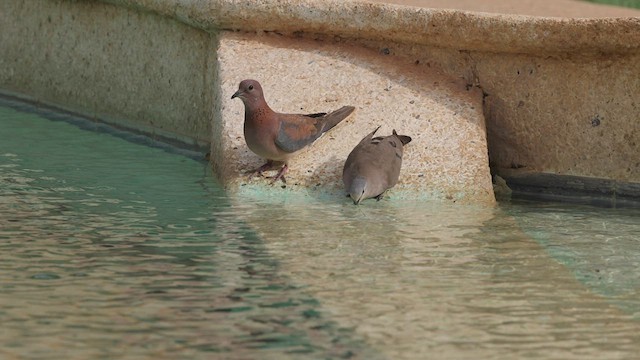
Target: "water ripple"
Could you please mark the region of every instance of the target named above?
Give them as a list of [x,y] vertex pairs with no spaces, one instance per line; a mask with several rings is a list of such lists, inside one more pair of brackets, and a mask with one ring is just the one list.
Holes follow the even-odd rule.
[[390,201],[354,206],[347,201],[301,196],[278,197],[243,194],[229,199],[209,176],[207,165],[159,149],[133,144],[104,132],[90,133],[63,122],[59,123],[0,107],[0,255],[1,358],[177,358],[272,359],[325,358],[337,359],[508,358],[634,358],[640,349],[639,247],[638,240],[640,212],[544,204],[506,204],[495,209]]

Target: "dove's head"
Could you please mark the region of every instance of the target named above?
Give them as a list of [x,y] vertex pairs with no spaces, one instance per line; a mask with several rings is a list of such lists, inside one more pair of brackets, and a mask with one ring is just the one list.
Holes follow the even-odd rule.
[[263,91],[261,86],[259,82],[251,79],[247,79],[240,82],[238,90],[232,95],[232,99],[237,97],[241,99],[245,105],[250,104],[256,104],[264,101]]
[[347,190],[349,195],[353,201],[355,205],[359,205],[361,201],[367,198],[367,181],[364,177],[360,176],[356,176],[351,183]]

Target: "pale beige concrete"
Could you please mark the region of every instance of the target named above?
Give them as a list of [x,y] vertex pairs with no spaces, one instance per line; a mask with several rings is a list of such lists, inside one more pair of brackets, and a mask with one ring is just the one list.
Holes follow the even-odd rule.
[[[239,189],[248,180],[238,172],[253,169],[265,162],[247,148],[243,135],[244,108],[240,99],[230,99],[242,79],[251,78],[261,81],[267,101],[274,110],[287,113],[310,113],[331,111],[345,105],[355,105],[356,112],[288,163],[287,190],[305,190],[321,185],[322,190],[343,194],[341,175],[345,159],[354,146],[368,133],[380,125],[379,134],[390,134],[393,129],[412,137],[412,142],[406,147],[399,184],[389,192],[392,198],[420,197],[454,202],[491,204],[494,200],[489,172],[481,91],[476,88],[466,89],[464,81],[441,76],[426,66],[378,51],[372,51],[352,42],[328,41],[299,38],[293,39],[275,34],[222,33],[218,49],[221,108],[222,148],[214,152],[217,156],[214,162],[228,188]],[[251,182],[255,184],[267,184],[267,179],[255,177]],[[274,185],[280,192],[280,182]]]
[[208,147],[210,140],[210,114],[212,106],[213,91],[211,74],[215,73],[215,41],[207,32],[186,25],[178,21],[123,7],[97,2],[20,0],[3,2],[0,18],[0,88],[3,92],[27,98],[32,101],[51,105],[128,128],[135,128],[170,141],[174,140],[201,148]]
[[412,45],[396,44],[390,47],[396,56],[426,64],[453,77],[463,78],[468,84],[481,88],[485,94],[484,105],[490,158],[494,172],[514,174],[513,169],[522,172],[548,172],[566,175],[595,177],[640,183],[640,124],[637,120],[640,113],[640,104],[636,96],[640,89],[640,54],[588,56],[567,53],[563,56],[511,55],[473,51],[461,51]]
[[[402,47],[397,52],[427,62],[453,76],[462,76],[470,83],[481,87],[488,96],[485,100],[490,157],[495,172],[507,174],[534,172],[548,172],[560,174],[603,178],[631,182],[640,182],[640,103],[636,94],[640,93],[640,53],[636,50],[624,56],[616,52],[586,53],[570,53],[553,54],[546,50],[507,56],[502,52],[466,51],[450,51],[444,48]],[[596,30],[607,24],[617,33],[610,35],[622,41],[636,40],[640,29],[640,10],[569,0],[526,0],[522,1],[470,0],[372,0],[376,2],[391,3],[432,8],[566,18],[545,20],[563,25],[567,34],[578,39],[585,34],[574,27],[582,22],[573,18],[594,18],[637,17],[630,19],[602,19]],[[532,24],[541,18],[522,18]],[[617,25],[628,23],[631,27]]]
[[211,31],[232,30],[255,31],[274,31],[282,33],[301,33],[333,35],[342,37],[389,41],[462,50],[473,50],[506,53],[552,54],[579,53],[632,53],[640,50],[640,18],[564,18],[536,17],[508,14],[494,14],[448,9],[436,9],[359,1],[327,0],[294,0],[283,1],[261,0],[210,0],[190,1],[168,0],[104,0],[112,3],[153,12],[176,19],[193,26]]
[[490,152],[492,161],[497,168],[518,168],[522,171],[549,172],[566,175],[595,177],[640,183],[640,102],[637,97],[640,92],[640,54],[625,57],[607,56],[578,59],[526,57],[519,56],[507,59],[491,54],[483,54],[477,57],[477,74],[482,80],[483,87],[488,94],[486,112],[489,124]]

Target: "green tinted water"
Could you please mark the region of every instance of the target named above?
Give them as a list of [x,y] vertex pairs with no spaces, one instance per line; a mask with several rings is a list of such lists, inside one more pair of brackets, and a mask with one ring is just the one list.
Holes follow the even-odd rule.
[[[126,133],[118,137],[101,125],[78,121],[52,121],[35,114],[0,106],[0,359],[62,358],[69,359],[132,358],[200,359],[375,358],[402,359],[445,358],[631,358],[640,351],[640,213],[636,210],[601,209],[553,204],[506,204],[494,209],[392,201],[371,202],[356,208],[346,199],[279,195],[277,186],[268,193],[246,193],[230,198],[213,182],[206,163]],[[47,118],[62,119],[59,115],[45,114]]]

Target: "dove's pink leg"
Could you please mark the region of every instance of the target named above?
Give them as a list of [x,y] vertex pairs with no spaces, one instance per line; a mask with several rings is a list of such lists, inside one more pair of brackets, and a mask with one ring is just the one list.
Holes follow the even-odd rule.
[[282,182],[286,184],[286,180],[284,176],[288,170],[288,165],[285,163],[282,167],[277,174],[277,175],[272,178],[273,179],[271,183],[273,184],[274,183],[278,180],[282,180]]
[[268,170],[273,167],[273,161],[269,160],[267,162],[258,168],[253,170],[247,171],[247,172],[249,175],[249,179],[250,179],[257,174],[261,176],[264,171]]

